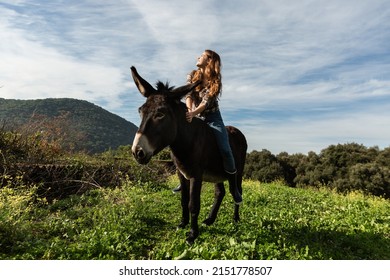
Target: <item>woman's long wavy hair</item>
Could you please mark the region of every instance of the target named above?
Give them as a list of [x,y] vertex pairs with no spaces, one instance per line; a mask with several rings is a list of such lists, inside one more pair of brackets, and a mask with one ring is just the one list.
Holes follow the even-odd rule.
[[196,90],[201,91],[205,83],[206,87],[208,87],[210,95],[219,97],[222,93],[222,84],[221,79],[222,81],[221,68],[222,66],[220,56],[215,52],[211,50],[205,50],[205,52],[210,59],[208,64],[205,68],[204,74],[203,75],[199,68],[197,71],[196,69],[191,82],[195,82],[201,80],[203,81],[203,86],[202,84],[197,87]]

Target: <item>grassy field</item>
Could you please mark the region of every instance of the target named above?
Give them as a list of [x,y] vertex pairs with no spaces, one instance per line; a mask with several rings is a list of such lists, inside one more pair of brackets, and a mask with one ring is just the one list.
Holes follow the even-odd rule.
[[[173,195],[171,189],[178,183],[174,177],[167,185],[157,189],[128,182],[121,187],[96,189],[85,194],[49,203],[36,197],[36,189],[21,186],[17,189],[6,188],[0,189],[0,259],[204,259],[390,259],[390,201],[375,197],[369,197],[354,193],[344,196],[324,190],[296,189],[290,188],[277,183],[265,184],[249,181],[244,181],[244,203],[241,209],[241,222],[233,224],[233,202],[230,195],[226,196],[220,210],[218,218],[213,226],[200,226],[201,233],[194,245],[190,246],[185,243],[185,236],[188,229],[175,230],[180,218],[180,195]],[[200,220],[206,217],[211,206],[213,198],[213,186],[207,184],[203,186]]]

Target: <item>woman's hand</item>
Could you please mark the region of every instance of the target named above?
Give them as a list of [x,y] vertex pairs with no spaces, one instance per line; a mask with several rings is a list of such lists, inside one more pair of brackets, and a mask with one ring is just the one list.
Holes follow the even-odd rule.
[[193,111],[189,111],[187,112],[186,113],[186,118],[188,122],[192,122],[192,120],[195,115],[194,116]]
[[186,114],[186,118],[188,122],[192,122],[193,117],[197,116],[197,115],[202,113],[205,110],[206,106],[207,105],[202,102],[195,110],[190,110],[188,107],[188,110]]

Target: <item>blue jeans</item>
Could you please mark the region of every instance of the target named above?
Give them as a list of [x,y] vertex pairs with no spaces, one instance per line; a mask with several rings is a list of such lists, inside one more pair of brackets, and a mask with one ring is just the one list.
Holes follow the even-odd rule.
[[224,168],[226,172],[231,173],[237,172],[236,171],[235,163],[230,145],[228,136],[220,111],[218,111],[207,113],[205,115],[205,120],[208,125],[212,128],[215,135],[217,141],[218,147],[222,156]]

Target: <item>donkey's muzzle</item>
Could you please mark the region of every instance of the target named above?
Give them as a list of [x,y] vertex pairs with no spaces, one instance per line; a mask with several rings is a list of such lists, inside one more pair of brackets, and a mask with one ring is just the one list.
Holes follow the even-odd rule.
[[149,162],[150,158],[145,152],[142,147],[138,146],[134,148],[136,149],[131,150],[134,157],[137,161],[138,163],[143,164],[147,164]]
[[149,142],[148,137],[144,136],[141,132],[137,132],[134,139],[132,147],[132,153],[137,162],[141,164],[147,164],[150,160],[153,154],[154,150],[151,146]]

